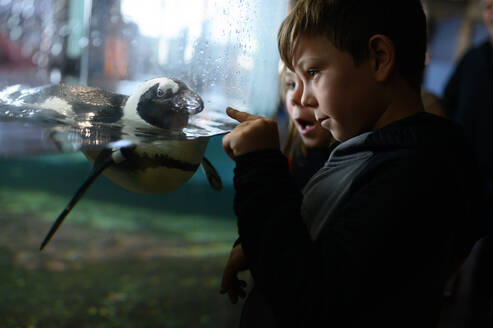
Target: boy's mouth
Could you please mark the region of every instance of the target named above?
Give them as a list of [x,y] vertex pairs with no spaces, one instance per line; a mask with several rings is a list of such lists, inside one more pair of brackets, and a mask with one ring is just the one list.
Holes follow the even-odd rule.
[[312,121],[301,119],[297,119],[294,121],[296,121],[298,128],[301,134],[305,135],[308,134],[313,131],[316,127],[316,121]]

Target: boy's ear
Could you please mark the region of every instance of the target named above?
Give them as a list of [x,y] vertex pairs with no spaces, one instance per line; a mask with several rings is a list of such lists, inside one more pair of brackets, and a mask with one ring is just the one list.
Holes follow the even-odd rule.
[[384,35],[380,34],[377,34],[372,36],[369,40],[368,44],[369,48],[369,55],[370,61],[374,74],[375,80],[378,82],[383,82],[387,81],[394,69],[395,63],[395,48],[394,44],[391,39]]

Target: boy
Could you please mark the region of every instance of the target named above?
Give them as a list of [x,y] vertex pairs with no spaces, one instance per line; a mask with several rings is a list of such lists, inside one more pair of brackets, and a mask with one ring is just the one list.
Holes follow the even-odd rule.
[[286,159],[280,152],[276,125],[274,121],[230,109],[226,113],[241,123],[222,140],[225,151],[236,163],[234,183],[236,188],[235,209],[242,248],[257,288],[261,289],[280,327],[435,327],[438,320],[444,284],[456,263],[464,258],[477,236],[472,212],[477,190],[474,164],[459,127],[447,120],[424,112],[420,94],[426,44],[426,20],[419,0],[301,0],[280,27],[278,38],[281,59],[299,78],[299,101],[314,110],[317,119],[340,143],[323,168],[312,177],[301,193],[290,180]]

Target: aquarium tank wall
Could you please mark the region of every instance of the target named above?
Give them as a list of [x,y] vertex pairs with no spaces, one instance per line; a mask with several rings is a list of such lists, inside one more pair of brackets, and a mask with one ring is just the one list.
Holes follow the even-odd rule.
[[[89,173],[92,164],[76,149],[43,155],[36,153],[0,158],[0,273],[1,277],[0,327],[236,327],[241,306],[230,304],[227,296],[219,295],[220,280],[230,249],[237,236],[233,205],[234,192],[232,182],[234,164],[224,153],[221,146],[222,135],[210,138],[205,154],[217,170],[224,184],[221,191],[211,190],[201,169],[177,191],[159,195],[138,194],[124,189],[102,176],[97,179],[73,210],[49,246],[41,253],[38,246],[51,225]],[[273,117],[277,109],[279,59],[276,40],[278,26],[286,14],[287,0],[228,0],[0,0],[0,89],[15,85],[31,87],[62,83],[95,87],[129,96],[141,82],[161,76],[179,78],[202,97],[206,110],[223,112],[228,105],[258,115]],[[14,142],[24,130],[10,130],[0,136]]]

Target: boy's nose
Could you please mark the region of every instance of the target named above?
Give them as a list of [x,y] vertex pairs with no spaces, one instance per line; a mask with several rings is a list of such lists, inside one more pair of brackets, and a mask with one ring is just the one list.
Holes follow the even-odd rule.
[[301,98],[301,105],[305,107],[314,107],[316,103],[315,98],[314,100],[313,94],[309,88],[304,88],[303,91]]

